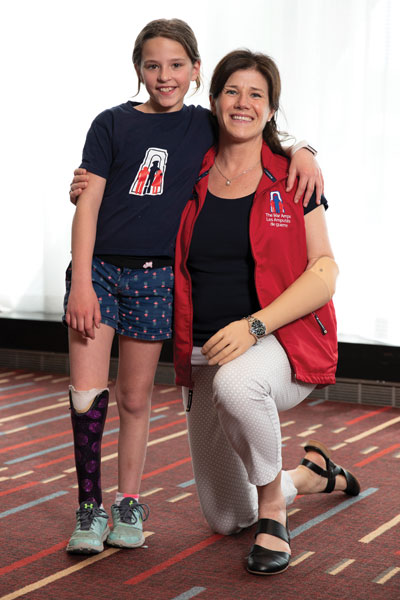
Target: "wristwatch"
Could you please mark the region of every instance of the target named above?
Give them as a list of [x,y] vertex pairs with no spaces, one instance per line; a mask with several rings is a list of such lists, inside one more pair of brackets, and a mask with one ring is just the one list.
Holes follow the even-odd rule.
[[248,321],[249,325],[249,333],[255,338],[256,342],[260,339],[266,335],[266,325],[262,321],[251,315],[242,318]]

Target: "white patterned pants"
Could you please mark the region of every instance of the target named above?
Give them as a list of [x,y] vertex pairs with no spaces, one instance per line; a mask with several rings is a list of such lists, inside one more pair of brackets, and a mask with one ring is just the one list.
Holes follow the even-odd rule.
[[[261,340],[241,356],[221,367],[198,366],[204,359],[198,347],[194,349],[192,358],[194,387],[191,410],[187,414],[189,440],[197,489],[203,513],[212,530],[224,534],[234,533],[253,524],[258,519],[258,510],[256,486],[263,486],[273,481],[282,469],[280,424],[278,413],[295,406],[308,396],[315,386],[295,381],[286,353],[273,334]],[[289,474],[282,470],[282,491],[288,505],[294,500],[297,491]],[[183,387],[184,404],[187,403],[188,389]]]

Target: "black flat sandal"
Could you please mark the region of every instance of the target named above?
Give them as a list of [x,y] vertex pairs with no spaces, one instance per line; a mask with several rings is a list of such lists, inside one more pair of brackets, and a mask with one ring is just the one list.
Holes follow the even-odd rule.
[[[291,555],[286,552],[277,551],[265,548],[254,543],[251,549],[247,561],[247,571],[253,574],[262,575],[272,575],[280,573],[286,570],[289,565]],[[290,545],[290,536],[287,522],[285,527],[280,523],[272,519],[259,519],[255,537],[260,533],[264,533],[272,535],[281,539]]]
[[330,450],[321,442],[314,440],[309,440],[304,447],[305,452],[314,451],[321,455],[325,460],[326,466],[326,471],[311,461],[304,458],[300,464],[304,466],[320,476],[328,479],[325,490],[320,493],[330,493],[334,490],[336,477],[340,475],[344,476],[348,485],[344,491],[347,495],[356,496],[360,493],[360,484],[358,480],[351,472],[336,464],[330,460]]

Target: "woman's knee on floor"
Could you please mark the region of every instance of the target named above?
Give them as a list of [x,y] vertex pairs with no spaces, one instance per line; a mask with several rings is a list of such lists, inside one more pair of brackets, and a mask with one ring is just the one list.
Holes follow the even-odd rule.
[[230,535],[235,534],[241,531],[246,525],[239,526],[237,519],[227,513],[218,515],[214,512],[210,513],[202,507],[203,514],[211,530],[215,533],[223,535]]

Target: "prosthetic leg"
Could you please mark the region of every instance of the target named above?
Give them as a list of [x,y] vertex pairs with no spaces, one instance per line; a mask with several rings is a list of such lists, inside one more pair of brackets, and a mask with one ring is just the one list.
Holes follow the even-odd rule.
[[109,389],[92,389],[84,392],[78,391],[71,385],[69,391],[71,416],[74,439],[75,460],[79,490],[79,504],[88,501],[92,503],[93,499],[100,507],[102,503],[101,478],[101,445],[103,432],[106,419],[109,397]]

